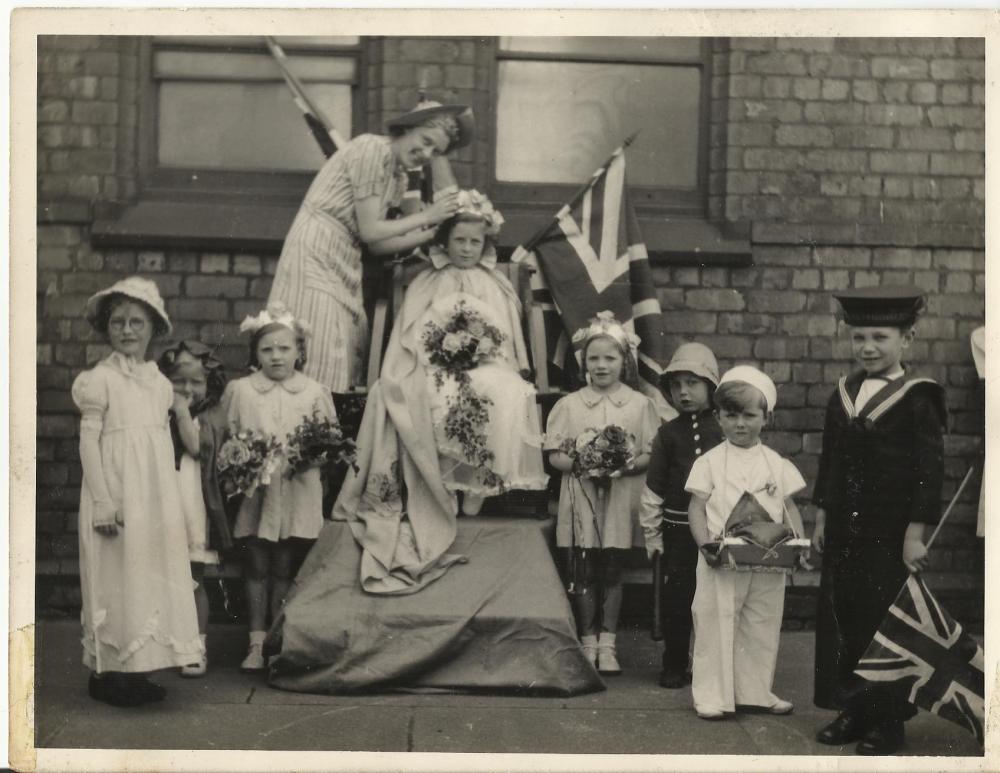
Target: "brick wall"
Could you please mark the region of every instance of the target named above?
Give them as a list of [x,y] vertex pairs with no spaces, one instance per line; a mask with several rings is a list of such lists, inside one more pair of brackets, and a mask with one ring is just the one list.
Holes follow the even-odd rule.
[[[982,451],[983,395],[969,354],[968,335],[984,319],[984,55],[981,41],[928,39],[725,39],[713,43],[710,216],[752,224],[753,267],[656,266],[654,273],[672,342],[698,339],[713,347],[724,367],[743,360],[760,363],[779,383],[779,409],[768,441],[795,461],[809,481],[816,469],[823,408],[837,378],[850,366],[848,341],[834,319],[830,290],[884,283],[914,282],[928,291],[930,303],[909,358],[947,387],[950,414],[946,496]],[[63,36],[39,38],[38,470],[37,551],[40,575],[70,578],[64,584],[45,584],[41,605],[71,607],[75,600],[76,512],[80,479],[75,415],[68,391],[73,378],[106,351],[80,316],[86,296],[125,275],[139,271],[157,280],[179,336],[223,343],[219,352],[235,374],[246,359],[235,325],[266,298],[276,261],[274,252],[181,251],[154,243],[130,250],[97,249],[89,242],[95,207],[134,196],[137,187],[140,48],[135,38]],[[487,190],[493,138],[490,125],[492,42],[474,38],[396,38],[370,41],[367,62],[367,129],[374,130],[414,101],[422,69],[431,88],[473,105],[479,118],[479,137],[453,159],[460,182]],[[974,536],[975,503],[973,491],[958,507],[932,555],[936,586],[961,594],[952,611],[967,621],[982,617],[982,542]],[[791,602],[790,613],[808,615],[809,604]],[[800,573],[794,581],[809,588],[816,577]]]

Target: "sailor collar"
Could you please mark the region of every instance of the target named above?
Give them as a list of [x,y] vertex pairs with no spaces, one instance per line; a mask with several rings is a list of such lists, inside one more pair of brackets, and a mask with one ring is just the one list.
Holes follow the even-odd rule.
[[625,384],[621,384],[618,389],[611,393],[597,391],[591,386],[587,386],[580,390],[581,399],[588,408],[594,408],[604,400],[607,400],[617,407],[623,407],[630,401],[634,391]]
[[924,383],[939,386],[930,378],[908,378],[904,368],[903,374],[890,378],[884,386],[872,396],[859,413],[854,407],[854,400],[867,376],[864,370],[856,371],[848,376],[841,377],[838,384],[838,391],[844,412],[850,420],[860,419],[868,423],[873,424],[900,402],[913,387]]
[[252,387],[259,393],[264,394],[268,393],[278,386],[290,393],[295,394],[302,392],[307,386],[309,381],[303,374],[297,371],[288,378],[282,381],[274,381],[268,378],[262,371],[258,370],[249,376],[249,381]]

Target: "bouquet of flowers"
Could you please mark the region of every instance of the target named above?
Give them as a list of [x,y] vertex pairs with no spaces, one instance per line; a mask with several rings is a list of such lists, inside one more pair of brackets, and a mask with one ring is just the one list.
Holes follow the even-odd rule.
[[303,420],[287,437],[285,445],[285,453],[289,468],[289,478],[312,467],[336,461],[351,465],[356,470],[356,447],[353,440],[345,436],[337,420],[319,416],[315,409],[311,417],[303,416]]
[[560,450],[573,459],[573,473],[578,477],[591,479],[599,487],[608,487],[611,474],[625,468],[634,461],[634,437],[618,425],[611,424],[601,428],[587,428],[575,439],[568,439],[561,444]]
[[281,464],[282,445],[276,438],[248,429],[243,429],[231,435],[220,448],[216,461],[219,472],[220,484],[228,499],[241,493],[251,496],[259,486],[268,486],[272,475]]
[[505,334],[489,322],[476,310],[468,307],[464,300],[459,300],[443,326],[431,321],[426,323],[422,339],[430,363],[436,368],[435,380],[439,387],[443,382],[443,372],[452,375],[459,383],[468,382],[467,371],[495,356],[500,345],[506,338]]

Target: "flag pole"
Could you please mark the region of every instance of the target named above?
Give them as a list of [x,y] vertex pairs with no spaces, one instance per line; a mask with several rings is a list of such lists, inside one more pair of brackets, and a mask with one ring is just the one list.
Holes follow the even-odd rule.
[[291,72],[286,55],[282,48],[272,36],[263,37],[269,50],[278,66],[286,83],[292,92],[294,100],[303,114],[306,121],[321,147],[325,156],[329,158],[341,147],[346,144],[346,140],[338,133],[329,120],[316,104],[311,100],[298,78]]
[[945,521],[949,516],[953,508],[957,502],[967,484],[971,478],[974,468],[970,467],[945,511],[937,526],[926,544],[926,548],[929,550]]
[[619,152],[632,144],[641,131],[637,130],[623,141],[608,158],[574,194],[568,202],[560,208],[554,216],[548,221],[526,242],[521,247],[526,252],[530,252],[550,229],[552,222],[556,221],[563,210],[575,206],[578,202],[592,186],[594,179],[606,170]]

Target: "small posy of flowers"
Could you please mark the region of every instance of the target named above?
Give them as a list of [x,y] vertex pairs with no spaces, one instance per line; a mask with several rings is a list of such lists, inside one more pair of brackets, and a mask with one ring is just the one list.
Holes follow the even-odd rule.
[[288,465],[289,478],[313,467],[319,467],[331,462],[338,462],[350,465],[356,470],[356,446],[352,439],[345,436],[338,421],[327,417],[321,417],[316,409],[311,416],[303,416],[303,420],[287,437],[285,444],[285,455]]
[[443,326],[431,321],[426,323],[422,339],[430,364],[436,368],[435,381],[439,388],[443,383],[443,373],[451,375],[460,383],[468,381],[467,371],[497,356],[500,346],[506,337],[504,333],[490,323],[478,312],[468,307],[464,301],[459,301]]
[[241,494],[252,495],[258,487],[269,485],[272,476],[281,464],[282,452],[282,444],[273,436],[265,435],[250,429],[242,429],[230,436],[222,445],[217,456],[217,465],[221,487],[227,498]]
[[577,438],[564,440],[559,449],[573,460],[573,474],[578,477],[592,479],[598,485],[608,485],[611,474],[623,470],[634,462],[634,437],[618,425],[611,424],[600,428],[586,428]]

